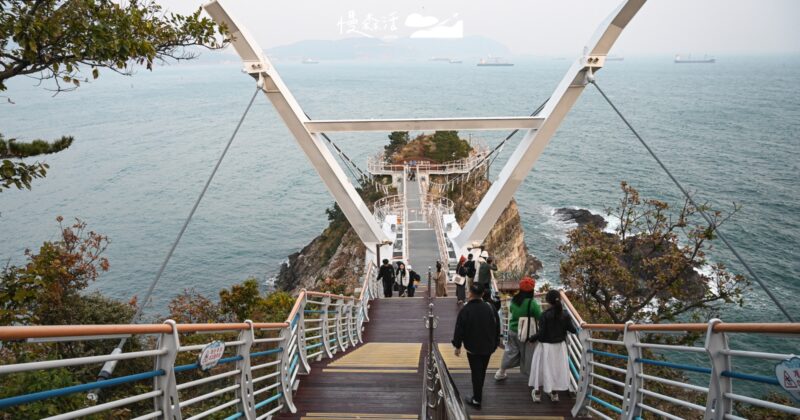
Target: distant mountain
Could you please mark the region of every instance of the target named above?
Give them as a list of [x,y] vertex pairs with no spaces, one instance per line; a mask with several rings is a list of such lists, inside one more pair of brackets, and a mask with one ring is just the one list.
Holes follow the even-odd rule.
[[278,59],[299,60],[306,58],[312,58],[318,60],[354,60],[358,59],[375,60],[428,60],[434,57],[467,60],[474,60],[491,55],[496,56],[507,57],[512,54],[506,46],[494,40],[479,36],[470,36],[459,39],[435,39],[401,38],[390,40],[358,37],[335,40],[307,40],[268,49],[267,53],[269,57]]

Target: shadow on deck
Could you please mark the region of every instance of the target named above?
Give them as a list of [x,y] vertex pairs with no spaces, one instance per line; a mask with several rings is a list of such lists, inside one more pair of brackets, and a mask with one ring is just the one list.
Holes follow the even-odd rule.
[[[334,358],[311,363],[312,374],[301,377],[299,389],[293,397],[299,412],[279,414],[276,418],[317,420],[330,419],[418,419],[421,411],[424,354],[427,350],[427,332],[424,327],[423,316],[427,311],[427,299],[423,297],[375,300],[371,304],[370,321],[366,326],[363,344],[338,355]],[[507,381],[497,382],[492,378],[502,356],[502,350],[498,349],[492,359],[485,383],[483,409],[469,412],[474,420],[493,420],[552,419],[571,418],[570,413],[574,400],[564,392],[559,403],[543,402],[535,405],[531,400],[526,377],[516,371],[510,371]],[[435,299],[435,313],[440,318],[435,334],[462,397],[471,394],[470,376],[465,355],[455,359],[450,343],[458,309],[454,298]]]

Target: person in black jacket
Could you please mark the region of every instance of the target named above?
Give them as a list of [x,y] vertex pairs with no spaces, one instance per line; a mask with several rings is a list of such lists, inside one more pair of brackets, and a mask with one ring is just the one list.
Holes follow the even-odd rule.
[[395,274],[393,266],[390,264],[388,259],[383,259],[381,267],[379,269],[377,279],[382,281],[384,292],[384,298],[392,298],[393,287],[395,280]]
[[559,290],[550,290],[545,297],[550,306],[541,316],[537,333],[528,340],[538,342],[532,358],[529,385],[533,388],[531,394],[533,402],[541,402],[540,386],[550,395],[551,401],[556,402],[560,399],[557,391],[567,391],[570,386],[567,347],[565,343],[568,331],[577,335],[577,331],[569,316],[564,310],[561,300],[561,296]]
[[466,276],[467,280],[466,285],[468,291],[472,286],[477,272],[476,263],[473,259],[473,254],[469,253],[467,259],[468,260],[464,263],[464,267],[466,271]]
[[407,289],[408,297],[413,297],[416,289],[421,280],[421,276],[417,272],[412,269],[412,266],[407,266],[409,278],[409,285]]
[[473,391],[473,396],[467,398],[466,402],[479,409],[481,405],[483,386],[489,361],[492,354],[498,347],[500,335],[500,324],[498,315],[494,308],[482,300],[483,290],[479,285],[475,284],[469,289],[469,301],[460,311],[457,318],[452,344],[455,348],[455,355],[460,357],[462,344],[466,348],[468,361],[470,366]]

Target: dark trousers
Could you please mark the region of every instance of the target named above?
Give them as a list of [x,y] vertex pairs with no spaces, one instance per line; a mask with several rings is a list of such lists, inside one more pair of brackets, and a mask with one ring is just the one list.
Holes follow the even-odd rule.
[[492,354],[482,355],[474,354],[467,352],[467,356],[471,372],[471,376],[473,389],[473,398],[478,402],[482,402],[482,392],[487,369],[491,355]]
[[407,296],[410,297],[414,297],[416,286],[410,285],[407,288]]
[[464,285],[456,285],[456,292],[457,300],[460,301],[465,302],[466,300],[466,295],[465,293],[466,281]]
[[383,279],[382,281],[383,285],[384,297],[387,298],[391,298],[392,296],[393,290],[393,286],[394,282],[391,280]]

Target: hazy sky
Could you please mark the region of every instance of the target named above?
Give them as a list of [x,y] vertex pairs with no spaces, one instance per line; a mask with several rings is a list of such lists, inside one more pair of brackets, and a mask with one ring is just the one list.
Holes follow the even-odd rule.
[[[338,24],[348,20],[350,11],[361,25],[370,14],[379,28],[370,32],[375,36],[407,36],[413,31],[403,25],[407,16],[414,13],[452,22],[463,21],[464,36],[479,35],[494,39],[508,46],[514,54],[576,55],[602,19],[619,4],[620,0],[503,0],[485,1],[441,0],[432,1],[316,0],[283,1],[221,0],[232,15],[248,28],[264,49],[305,39],[335,39],[354,35],[346,33],[348,26]],[[682,53],[705,54],[800,53],[800,0],[649,0],[622,36],[612,52],[616,54],[669,54]],[[169,10],[186,13],[202,3],[194,0],[158,0]],[[396,32],[389,29],[391,21],[397,25]]]

